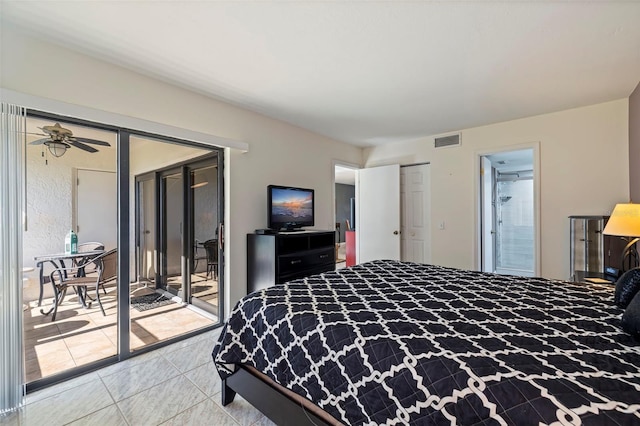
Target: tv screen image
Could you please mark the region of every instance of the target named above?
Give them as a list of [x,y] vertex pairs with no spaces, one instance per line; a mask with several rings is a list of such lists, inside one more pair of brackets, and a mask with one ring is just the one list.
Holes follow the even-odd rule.
[[268,187],[269,195],[269,227],[272,229],[292,229],[314,225],[314,190],[301,188],[285,187],[271,185]]

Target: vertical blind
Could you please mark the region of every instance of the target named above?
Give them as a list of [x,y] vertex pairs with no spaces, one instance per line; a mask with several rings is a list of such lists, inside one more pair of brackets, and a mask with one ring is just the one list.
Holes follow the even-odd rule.
[[22,289],[22,228],[25,218],[25,178],[26,108],[0,102],[0,277],[0,413],[12,411],[20,407],[24,400],[24,379]]

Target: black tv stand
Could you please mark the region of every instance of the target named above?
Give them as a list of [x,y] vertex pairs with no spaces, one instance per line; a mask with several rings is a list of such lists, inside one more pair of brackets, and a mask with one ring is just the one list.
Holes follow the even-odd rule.
[[247,289],[248,293],[271,286],[322,272],[335,270],[335,231],[314,231],[297,229],[293,232],[287,231],[274,234],[247,234]]

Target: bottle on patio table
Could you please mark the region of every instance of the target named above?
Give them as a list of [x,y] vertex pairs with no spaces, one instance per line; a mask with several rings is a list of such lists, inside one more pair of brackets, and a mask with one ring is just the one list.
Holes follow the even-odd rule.
[[65,253],[68,254],[75,254],[77,253],[77,249],[78,241],[77,234],[72,230],[66,235],[65,240]]

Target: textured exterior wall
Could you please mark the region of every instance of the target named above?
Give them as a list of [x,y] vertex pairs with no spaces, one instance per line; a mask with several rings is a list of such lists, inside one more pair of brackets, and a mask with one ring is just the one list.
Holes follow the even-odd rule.
[[[98,153],[87,153],[71,147],[62,157],[56,158],[47,152],[43,145],[27,145],[27,191],[26,195],[27,215],[27,226],[23,241],[23,267],[35,267],[34,257],[39,255],[64,252],[64,237],[72,227],[73,169],[78,168],[112,171],[116,170],[116,146],[115,135],[110,138],[102,137],[111,144],[112,148],[102,148]],[[31,300],[38,295],[37,270],[25,275],[28,280],[25,284],[25,300]],[[95,208],[102,208],[105,206],[95,206]],[[45,157],[41,156],[44,150]]]

